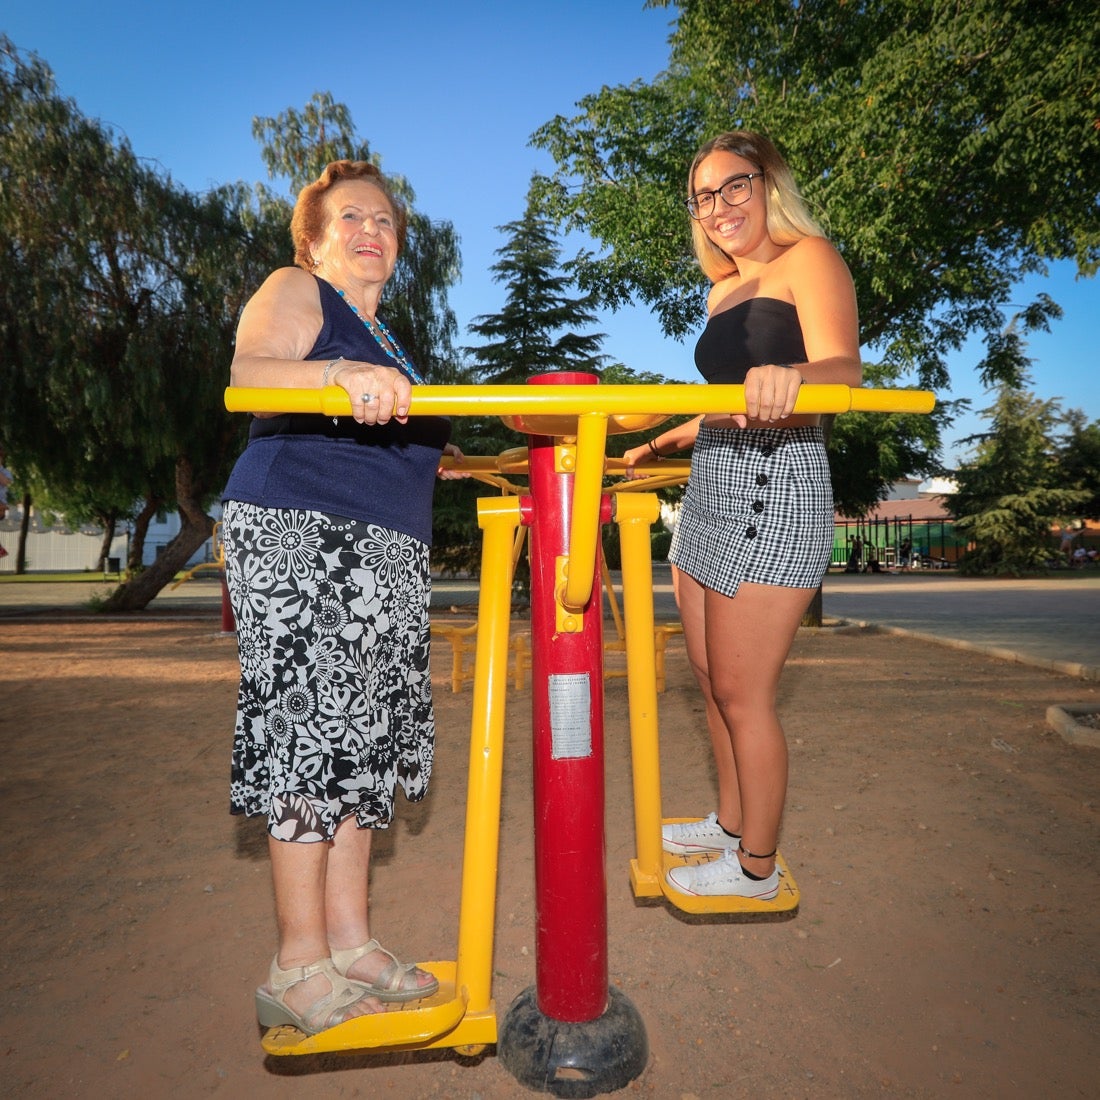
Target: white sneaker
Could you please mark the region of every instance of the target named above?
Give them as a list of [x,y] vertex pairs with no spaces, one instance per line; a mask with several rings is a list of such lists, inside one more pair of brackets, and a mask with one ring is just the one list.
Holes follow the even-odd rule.
[[748,878],[743,871],[735,849],[729,847],[721,858],[696,865],[677,866],[668,871],[667,878],[674,888],[683,893],[699,896],[737,896],[759,900],[772,900],[778,895],[780,873],[777,866],[767,878],[758,881]]
[[739,838],[727,833],[717,822],[717,815],[715,811],[702,820],[662,825],[662,843],[664,851],[679,855],[720,853],[731,847],[736,848]]

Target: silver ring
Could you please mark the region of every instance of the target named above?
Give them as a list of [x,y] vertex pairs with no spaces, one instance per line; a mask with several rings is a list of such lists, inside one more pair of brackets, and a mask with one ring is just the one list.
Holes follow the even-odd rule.
[[366,394],[362,394],[360,399],[364,405],[368,406],[372,404],[375,400],[375,395],[368,393],[364,393]]

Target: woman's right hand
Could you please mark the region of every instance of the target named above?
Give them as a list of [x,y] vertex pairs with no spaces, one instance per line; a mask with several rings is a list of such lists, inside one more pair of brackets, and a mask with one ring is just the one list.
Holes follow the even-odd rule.
[[626,479],[631,480],[645,476],[635,471],[635,463],[650,460],[654,457],[647,443],[626,450],[622,457],[626,465],[624,475]]
[[382,425],[393,419],[401,423],[407,423],[412,388],[409,379],[400,371],[395,368],[369,363],[352,361],[345,362],[333,371],[329,381],[345,390],[351,400],[352,416],[359,424]]

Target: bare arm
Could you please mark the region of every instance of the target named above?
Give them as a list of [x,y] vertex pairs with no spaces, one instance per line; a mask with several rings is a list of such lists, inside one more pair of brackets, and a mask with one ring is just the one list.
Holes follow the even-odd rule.
[[[320,388],[330,360],[306,360],[321,330],[323,318],[316,281],[299,268],[283,268],[273,273],[246,305],[238,325],[235,352],[230,370],[231,384],[238,387],[281,388]],[[342,360],[330,368],[327,381],[345,389],[352,400],[353,417],[362,424],[386,423],[392,416],[403,423],[407,418],[411,389],[408,379],[397,369],[370,363]],[[368,405],[361,401],[363,394],[370,394],[375,399]]]
[[862,376],[858,336],[858,319],[854,287],[848,268],[834,247],[823,238],[805,238],[791,248],[783,260],[790,293],[797,311],[807,355],[807,363],[792,366],[771,364],[749,369],[745,382],[747,419],[771,422],[788,419],[792,412],[802,383],[859,386]]
[[625,451],[623,457],[626,464],[626,476],[632,479],[635,463],[666,457],[693,446],[698,434],[699,427],[704,417],[700,415],[685,423],[677,425],[654,437],[649,441]]

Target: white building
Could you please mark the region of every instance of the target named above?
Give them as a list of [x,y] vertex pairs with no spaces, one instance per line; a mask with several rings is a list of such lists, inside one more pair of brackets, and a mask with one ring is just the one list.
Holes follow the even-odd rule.
[[[97,571],[104,529],[90,525],[73,530],[61,520],[49,526],[33,507],[26,546],[26,568],[28,572],[92,572]],[[180,530],[181,525],[178,513],[163,512],[157,515],[149,526],[144,547],[143,564],[150,565]],[[21,506],[13,502],[5,519],[0,520],[0,544],[8,554],[0,559],[0,573],[14,573],[22,514]],[[123,568],[128,557],[131,523],[121,523],[111,545],[108,557]],[[212,531],[211,536],[188,562],[188,566],[214,560]],[[211,509],[215,519],[220,518],[220,503]]]

